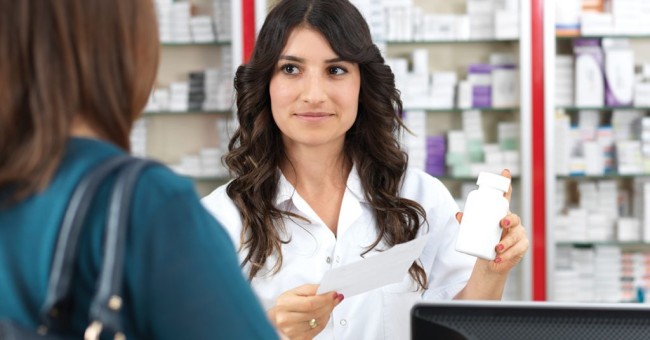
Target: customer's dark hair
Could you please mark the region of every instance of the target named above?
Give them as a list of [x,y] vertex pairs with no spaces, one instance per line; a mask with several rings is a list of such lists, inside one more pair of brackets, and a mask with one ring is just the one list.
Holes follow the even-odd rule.
[[4,202],[16,201],[40,190],[49,183],[62,157],[70,132],[72,122],[76,116],[90,126],[100,137],[125,149],[129,150],[129,135],[132,124],[145,105],[157,71],[159,48],[155,11],[151,0],[60,0],[54,1],[32,0],[0,0],[0,189],[11,188],[11,194]]
[[[279,2],[270,12],[261,30],[249,62],[237,69],[235,81],[239,126],[231,139],[225,161],[235,179],[228,185],[227,193],[239,209],[243,220],[242,249],[248,250],[242,264],[251,263],[250,280],[254,277],[272,254],[278,255],[275,271],[279,270],[282,261],[281,244],[288,241],[281,238],[281,216],[291,214],[274,207],[274,201],[279,177],[278,168],[285,155],[280,131],[272,118],[269,85],[280,55],[292,30],[298,27],[311,28],[323,34],[337,55],[347,61],[358,63],[361,76],[358,113],[356,120],[346,135],[344,152],[356,165],[367,199],[375,213],[379,235],[368,251],[383,241],[391,246],[414,239],[424,222],[424,210],[418,203],[397,196],[407,165],[407,154],[400,148],[399,135],[404,127],[399,115],[402,105],[399,93],[395,86],[394,76],[372,39],[366,22],[356,7],[346,0],[285,0]],[[414,263],[409,273],[422,287],[426,287],[426,276],[422,267]]]

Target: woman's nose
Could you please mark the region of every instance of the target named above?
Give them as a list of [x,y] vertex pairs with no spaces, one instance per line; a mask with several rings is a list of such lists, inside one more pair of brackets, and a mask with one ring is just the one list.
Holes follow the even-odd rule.
[[317,75],[309,75],[305,81],[302,93],[302,100],[308,103],[320,103],[326,100],[326,96],[325,85],[324,81],[321,76]]

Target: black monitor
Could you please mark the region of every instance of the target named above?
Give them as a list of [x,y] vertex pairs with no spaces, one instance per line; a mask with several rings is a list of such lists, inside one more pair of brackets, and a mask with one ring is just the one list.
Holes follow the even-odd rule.
[[411,340],[435,339],[456,340],[491,340],[564,339],[578,340],[611,339],[650,339],[650,305],[623,303],[565,303],[541,302],[466,301],[454,301],[442,303],[421,303],[414,306],[411,311]]

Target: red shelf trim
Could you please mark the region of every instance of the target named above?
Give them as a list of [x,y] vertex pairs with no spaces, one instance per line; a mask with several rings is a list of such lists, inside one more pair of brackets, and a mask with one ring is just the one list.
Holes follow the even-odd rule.
[[545,213],[546,209],[545,184],[545,138],[544,97],[544,37],[543,0],[531,0],[531,39],[532,87],[532,117],[531,121],[532,141],[532,227],[532,289],[532,299],[536,301],[546,301],[546,252],[545,248],[546,240],[546,218]]
[[256,33],[255,24],[255,0],[242,0],[242,33],[243,49],[242,53],[243,63],[247,63],[251,55],[255,42],[255,31]]

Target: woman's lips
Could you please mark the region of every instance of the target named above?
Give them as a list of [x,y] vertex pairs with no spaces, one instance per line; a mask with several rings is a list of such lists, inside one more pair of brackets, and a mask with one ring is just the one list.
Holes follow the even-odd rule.
[[333,116],[333,114],[322,112],[304,112],[302,113],[297,113],[295,114],[298,118],[309,121],[321,121],[327,119],[332,116]]

